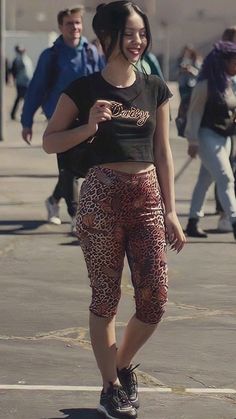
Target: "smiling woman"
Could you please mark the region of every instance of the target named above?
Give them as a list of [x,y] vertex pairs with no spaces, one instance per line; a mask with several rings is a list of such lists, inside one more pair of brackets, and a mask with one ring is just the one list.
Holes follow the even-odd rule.
[[[156,76],[149,76],[136,70],[136,65],[148,49],[151,41],[151,34],[147,17],[137,5],[130,1],[121,0],[99,6],[93,20],[93,29],[103,48],[106,59],[106,66],[102,71],[75,81],[63,92],[42,140],[46,152],[62,152],[84,143],[91,136],[89,159],[90,166],[81,189],[77,221],[77,232],[86,262],[92,290],[90,309],[90,331],[92,347],[101,373],[103,384],[98,411],[104,413],[107,418],[136,418],[139,403],[137,379],[132,362],[134,356],[155,330],[165,311],[168,285],[166,253],[167,244],[178,252],[184,247],[185,238],[175,210],[173,161],[169,141],[169,99],[172,95],[164,81]],[[115,320],[121,293],[121,279],[125,254],[129,262],[135,299],[135,313],[129,321],[119,348],[116,341]],[[77,127],[69,129],[75,120],[79,121]]]
[[[138,44],[138,50],[134,49],[135,53],[134,61],[138,61],[142,57],[150,45],[151,39],[150,25],[146,16],[137,5],[133,4],[130,2],[126,2],[126,7],[122,11],[117,9],[117,1],[110,5],[110,9],[114,9],[112,11],[107,8],[105,4],[98,6],[98,11],[93,21],[93,27],[95,32],[100,40],[102,46],[107,59],[109,58],[115,47],[118,48],[123,55],[128,58],[125,54],[125,44],[131,46],[135,45],[136,49]],[[138,43],[136,42],[138,37]]]

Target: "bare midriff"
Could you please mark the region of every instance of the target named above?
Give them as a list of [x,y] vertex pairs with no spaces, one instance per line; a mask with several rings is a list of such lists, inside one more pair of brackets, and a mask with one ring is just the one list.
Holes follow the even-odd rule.
[[98,166],[126,173],[133,174],[145,172],[151,170],[155,167],[153,163],[143,162],[114,162],[116,163],[111,163],[101,164]]

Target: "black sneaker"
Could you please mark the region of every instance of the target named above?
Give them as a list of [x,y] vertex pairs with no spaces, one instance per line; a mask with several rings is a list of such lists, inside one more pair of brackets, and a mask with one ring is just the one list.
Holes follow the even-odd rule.
[[121,386],[111,384],[110,382],[110,386],[105,394],[102,390],[100,398],[100,403],[97,409],[99,412],[105,414],[106,418],[115,419],[119,419],[137,418],[137,414],[136,410],[132,405],[129,400],[125,392]]
[[117,370],[118,377],[121,384],[127,395],[130,402],[131,402],[132,406],[138,409],[140,405],[138,395],[138,386],[137,377],[134,371],[139,365],[139,364],[133,367],[132,364],[127,368],[123,368],[122,370]]

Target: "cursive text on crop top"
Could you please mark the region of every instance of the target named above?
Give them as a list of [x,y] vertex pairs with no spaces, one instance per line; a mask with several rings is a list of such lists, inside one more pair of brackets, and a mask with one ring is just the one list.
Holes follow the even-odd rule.
[[92,157],[92,165],[97,165],[106,163],[131,161],[144,162],[154,162],[153,143],[153,137],[156,126],[156,108],[169,99],[172,95],[166,84],[157,76],[152,75],[146,76],[139,72],[136,73],[136,80],[131,86],[123,88],[119,88],[112,85],[105,80],[100,72],[88,76],[80,78],[71,83],[63,92],[70,97],[78,108],[78,112],[79,126],[88,123],[89,111],[96,100],[101,99],[111,101],[111,106],[112,116],[111,120],[100,123],[91,147]]

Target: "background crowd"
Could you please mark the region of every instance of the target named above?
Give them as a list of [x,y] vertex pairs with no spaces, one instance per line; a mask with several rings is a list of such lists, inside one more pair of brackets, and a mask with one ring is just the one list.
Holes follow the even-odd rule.
[[[222,232],[230,232],[234,230],[235,216],[235,188],[234,184],[236,162],[234,141],[235,133],[235,116],[236,79],[233,68],[229,75],[224,67],[225,58],[235,56],[234,46],[228,46],[229,51],[223,50],[223,45],[216,58],[216,47],[210,54],[215,57],[211,62],[190,44],[186,44],[183,48],[176,63],[176,80],[178,84],[180,101],[176,123],[178,135],[184,137],[192,144],[189,153],[192,158],[199,156],[201,160],[201,168],[196,186],[194,189],[186,232],[189,236],[206,238],[207,234],[199,226],[199,220],[204,214],[204,202],[207,191],[212,182],[215,182],[216,213],[219,214],[217,229]],[[15,45],[15,57],[13,61],[6,60],[6,84],[13,79],[16,90],[16,97],[9,116],[15,121],[21,112],[22,134],[24,141],[31,142],[32,136],[33,117],[37,109],[41,106],[47,119],[51,116],[61,91],[69,82],[82,75],[101,70],[105,64],[105,58],[98,39],[88,40],[82,35],[82,27],[79,28],[76,44],[71,43],[69,31],[63,21],[58,21],[60,33],[52,48],[47,48],[40,56],[34,72],[32,61],[23,45]],[[75,217],[78,199],[78,179],[59,167],[59,174],[58,181],[52,193],[45,201],[49,222],[56,225],[61,224],[60,213],[60,200],[64,197],[71,220],[71,233],[74,234],[75,226]],[[206,123],[206,116],[204,110],[209,113],[209,104],[206,111],[206,86],[211,86],[211,94],[223,97],[230,90],[230,99],[225,102],[230,104],[224,111],[224,118],[220,108],[219,123],[222,124],[222,118],[231,121],[231,131],[217,132],[211,121]],[[212,160],[206,150],[196,149],[196,145],[200,137],[199,129],[203,127],[208,129],[205,137],[208,145],[209,129],[221,136],[224,144],[224,157],[218,164],[219,172],[215,173],[216,163],[213,170],[208,167],[208,162]],[[164,79],[160,63],[153,52],[148,51],[137,66],[139,70],[151,74],[155,74]],[[219,40],[232,44],[236,44],[236,26],[226,28]],[[219,84],[219,79],[225,75],[227,81],[223,90]],[[78,15],[82,18],[84,11],[83,7],[78,9]],[[222,70],[221,76],[215,76],[220,66]],[[23,111],[19,106],[24,99]],[[206,59],[209,67],[206,71]],[[196,106],[196,102],[201,102],[200,106]],[[215,156],[220,155],[215,149]],[[65,64],[69,66],[65,72]],[[208,78],[207,72],[213,76]],[[214,138],[214,146],[218,147]],[[193,152],[193,142],[195,142],[195,148]],[[224,180],[227,172],[227,181]],[[205,90],[201,88],[205,84]],[[204,140],[200,140],[201,146]],[[191,96],[192,102],[190,107]]]

